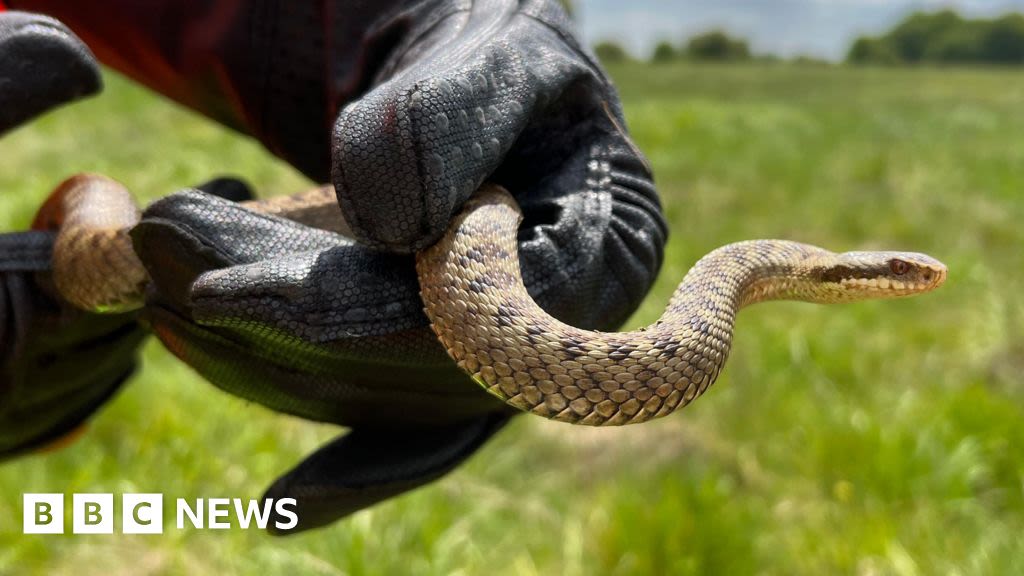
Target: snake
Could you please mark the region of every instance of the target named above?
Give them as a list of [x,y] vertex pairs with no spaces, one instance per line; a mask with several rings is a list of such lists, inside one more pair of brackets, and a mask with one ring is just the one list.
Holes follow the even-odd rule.
[[[749,240],[725,245],[703,256],[685,275],[660,318],[649,326],[628,332],[600,332],[576,328],[551,317],[531,298],[522,280],[517,249],[517,232],[523,216],[513,196],[497,185],[484,184],[464,205],[440,240],[416,254],[416,267],[424,309],[434,333],[455,363],[482,387],[512,407],[554,420],[591,426],[633,424],[664,416],[699,398],[718,377],[731,350],[737,313],[744,307],[769,300],[794,300],[826,304],[912,296],[936,290],[947,278],[947,266],[927,255],[913,252],[865,251],[838,253],[807,244],[785,240]],[[87,174],[73,177],[56,188],[41,209],[33,227],[57,231],[52,258],[52,282],[59,296],[74,307],[98,313],[128,310],[142,306],[149,277],[134,251],[129,233],[142,216],[130,193],[121,184],[102,176]],[[293,195],[243,202],[247,208],[350,235],[330,186]]]

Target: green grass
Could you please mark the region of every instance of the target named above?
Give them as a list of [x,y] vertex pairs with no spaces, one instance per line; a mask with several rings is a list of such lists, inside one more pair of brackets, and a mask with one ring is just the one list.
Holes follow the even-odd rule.
[[[1011,574],[1024,572],[1024,327],[1024,228],[1024,72],[1002,71],[636,65],[615,70],[634,135],[655,166],[672,233],[660,280],[631,325],[647,323],[660,313],[675,285],[698,257],[721,244],[746,238],[779,237],[811,242],[836,250],[883,248],[926,251],[950,265],[950,281],[941,291],[919,299],[828,307],[779,302],[742,313],[733,355],[721,380],[698,403],[668,418],[633,428],[596,430],[520,418],[462,469],[439,483],[309,535],[277,540],[255,531],[169,531],[163,536],[33,537],[20,535],[21,492],[164,492],[169,497],[258,496],[275,475],[338,431],[283,416],[218,392],[151,342],[142,370],[121,395],[95,419],[87,438],[62,452],[11,463],[0,469],[0,573],[151,574],[247,573],[342,574]],[[25,225],[41,199],[62,177],[82,169],[110,173],[148,200],[226,171],[245,175],[263,192],[291,192],[305,183],[249,142],[147,95],[116,77],[103,97],[54,114],[0,142],[0,225],[11,230]]]

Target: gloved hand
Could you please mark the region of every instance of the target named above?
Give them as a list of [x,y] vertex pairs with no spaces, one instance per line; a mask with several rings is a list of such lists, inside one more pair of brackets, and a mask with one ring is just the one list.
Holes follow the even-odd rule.
[[[508,420],[510,410],[456,368],[430,330],[422,309],[412,256],[377,252],[336,234],[248,211],[240,206],[189,190],[160,200],[148,209],[133,233],[136,249],[154,281],[143,317],[169,349],[222,389],[289,414],[353,427],[353,431],[314,454],[276,482],[265,496],[298,499],[299,530],[324,525],[348,514],[438,478],[465,460]],[[522,199],[529,218],[519,250],[530,292],[546,310],[566,322],[590,328],[613,329],[635,308],[658,269],[665,233],[652,187],[630,190],[609,180],[606,187],[588,191],[566,190],[551,198]],[[618,277],[639,274],[643,289],[631,294]]]
[[[75,429],[116,391],[133,370],[136,348],[143,336],[132,315],[95,316],[74,311],[52,299],[45,285],[54,236],[46,230],[0,235],[0,461],[50,443]],[[101,84],[98,67],[87,48],[60,23],[51,19],[19,12],[0,12],[0,134],[46,110],[100,90]]]

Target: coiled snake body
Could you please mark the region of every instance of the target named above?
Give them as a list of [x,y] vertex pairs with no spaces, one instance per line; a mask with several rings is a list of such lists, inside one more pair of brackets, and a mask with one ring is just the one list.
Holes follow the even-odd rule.
[[[439,242],[417,254],[416,263],[425,310],[436,335],[458,365],[486,389],[512,406],[552,419],[590,425],[614,425],[641,422],[670,413],[694,400],[714,382],[728,357],[737,312],[744,306],[767,300],[785,299],[829,303],[908,296],[931,291],[946,281],[946,266],[927,255],[902,252],[853,252],[838,254],[813,246],[783,240],[756,240],[727,245],[706,255],[686,275],[661,318],[652,326],[629,333],[606,333],[581,330],[561,323],[544,312],[528,295],[520,274],[515,234],[522,216],[512,196],[496,186],[485,185],[466,205]],[[132,247],[128,231],[139,221],[139,212],[127,190],[115,182],[99,176],[80,175],[62,184],[45,204],[34,227],[59,229],[53,257],[53,282],[58,293],[71,304],[90,311],[120,310],[140,306],[147,276]],[[245,203],[249,208],[344,233],[347,229],[329,187],[293,196]]]

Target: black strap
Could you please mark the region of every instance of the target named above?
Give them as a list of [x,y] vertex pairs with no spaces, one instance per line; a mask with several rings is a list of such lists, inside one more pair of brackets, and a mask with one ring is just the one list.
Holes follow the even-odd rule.
[[0,234],[0,273],[7,272],[35,272],[51,270],[51,259],[56,232],[47,231],[25,231]]

